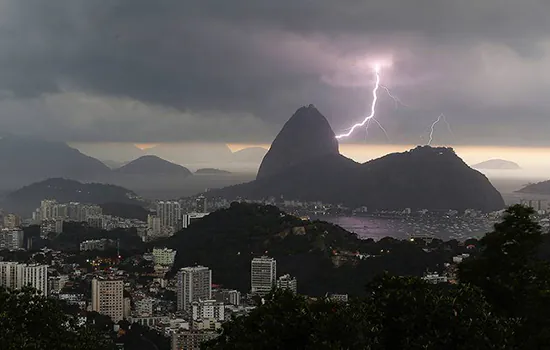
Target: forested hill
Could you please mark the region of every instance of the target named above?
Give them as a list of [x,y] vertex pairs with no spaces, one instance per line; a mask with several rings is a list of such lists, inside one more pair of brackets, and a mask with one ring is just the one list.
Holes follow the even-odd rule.
[[[281,211],[276,207],[242,203],[233,203],[230,208],[217,211],[198,221],[166,242],[169,247],[177,249],[177,255],[172,273],[183,267],[200,264],[211,268],[213,272],[213,282],[231,288],[247,292],[250,288],[250,263],[252,258],[263,255],[274,257],[277,261],[277,272],[279,276],[288,273],[297,278],[299,292],[309,295],[323,295],[328,292],[348,293],[354,295],[364,294],[364,284],[378,274],[387,271],[400,275],[413,275],[420,276],[428,269],[433,270],[440,267],[461,249],[456,241],[445,243],[434,241],[433,245],[442,247],[428,254],[424,250],[425,246],[417,243],[386,238],[376,242],[372,240],[364,240],[338,226],[322,221],[305,221]],[[360,258],[358,254],[371,257]]]

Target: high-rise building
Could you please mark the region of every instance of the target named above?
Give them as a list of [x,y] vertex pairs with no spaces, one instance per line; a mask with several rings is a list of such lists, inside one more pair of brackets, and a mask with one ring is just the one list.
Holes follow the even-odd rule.
[[182,218],[182,212],[180,203],[176,201],[158,201],[157,204],[157,215],[160,219],[161,229],[166,232],[173,233],[177,232],[182,226],[181,222]]
[[104,315],[109,316],[115,323],[121,321],[124,317],[123,280],[101,279],[96,279],[98,278],[92,280],[92,310]]
[[207,202],[207,198],[202,195],[201,195],[196,198],[196,203],[195,205],[197,213],[208,213]]
[[181,311],[191,311],[192,302],[203,300],[211,300],[212,298],[211,288],[212,280],[212,272],[208,267],[200,266],[194,267],[187,267],[179,270],[177,278],[178,282],[177,297],[177,309]]
[[276,285],[276,260],[265,256],[263,256],[258,258],[254,258],[251,263],[251,292],[262,296],[268,294]]
[[201,219],[208,215],[208,213],[189,213],[182,216],[183,220],[182,227],[184,228],[188,228],[192,223]]
[[202,300],[200,301],[194,301],[192,304],[192,319],[195,320],[209,319],[213,319],[217,321],[225,321],[225,308],[223,302],[219,302],[215,300]]
[[294,293],[295,295],[297,292],[297,282],[296,278],[291,277],[288,273],[278,278],[277,283],[277,288],[279,289],[288,290]]
[[0,230],[0,250],[15,250],[24,249],[24,232],[20,229],[15,228],[13,229],[4,229]]
[[40,212],[40,216],[42,221],[43,220],[55,219],[57,213],[55,208],[57,205],[57,201],[52,199],[46,199],[41,201]]
[[213,297],[216,301],[221,302],[222,302],[226,305],[230,305],[239,306],[240,304],[241,298],[241,294],[240,292],[236,290],[222,289],[217,289],[212,291]]
[[40,228],[40,234],[42,238],[47,238],[50,233],[61,233],[63,232],[63,228],[64,220],[60,218],[56,219],[46,219],[41,221]]
[[153,256],[155,266],[156,265],[168,266],[172,266],[176,255],[176,251],[172,249],[164,248],[153,248],[152,254]]
[[157,237],[161,235],[162,230],[160,217],[156,216],[158,215],[153,215],[149,214],[148,216],[147,223],[147,235],[150,236]]
[[14,214],[8,214],[3,217],[3,224],[4,228],[8,229],[12,229],[19,228],[21,225],[21,218],[18,216]]
[[12,289],[20,289],[26,286],[29,286],[36,289],[41,292],[44,296],[48,296],[48,274],[46,265],[40,265],[36,264],[32,265],[23,264],[15,262],[0,262],[0,286]]

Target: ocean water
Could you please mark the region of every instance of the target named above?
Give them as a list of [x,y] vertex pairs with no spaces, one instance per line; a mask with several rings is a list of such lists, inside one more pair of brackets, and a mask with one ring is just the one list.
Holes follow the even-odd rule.
[[361,238],[366,239],[370,238],[377,240],[387,237],[399,239],[408,239],[412,235],[417,235],[428,234],[443,240],[457,239],[458,240],[465,240],[469,238],[480,238],[486,233],[491,231],[495,222],[484,217],[470,218],[459,217],[429,216],[424,216],[412,215],[410,216],[387,217],[357,216],[320,216],[312,218],[330,222],[358,235]]

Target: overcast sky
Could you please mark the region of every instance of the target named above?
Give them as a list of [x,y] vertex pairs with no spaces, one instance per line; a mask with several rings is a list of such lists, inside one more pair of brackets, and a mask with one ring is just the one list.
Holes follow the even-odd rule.
[[[445,114],[453,129],[452,135],[443,124],[436,127],[436,142],[450,144],[485,145],[550,145],[550,1],[542,0],[276,0],[177,0],[0,0],[0,133],[32,134],[47,138],[76,142],[174,142],[197,141],[245,143],[269,143],[294,111],[302,105],[315,104],[327,118],[336,132],[342,131],[365,117],[370,105],[374,62],[393,63],[381,70],[381,80],[407,106],[398,106],[381,90],[377,118],[388,131],[389,142],[399,144],[426,143],[429,126],[441,113]],[[368,136],[359,129],[350,142],[388,143],[380,131],[373,127]]]

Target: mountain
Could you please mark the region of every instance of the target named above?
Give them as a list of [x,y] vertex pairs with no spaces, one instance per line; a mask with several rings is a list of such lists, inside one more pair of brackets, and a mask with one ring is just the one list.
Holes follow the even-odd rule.
[[82,180],[97,180],[109,174],[110,170],[107,166],[98,160],[86,155],[62,142],[55,142],[16,136],[8,136],[0,139],[0,188],[5,189],[15,189],[34,182],[56,177],[61,177]]
[[303,107],[299,108],[283,127],[275,139],[260,166],[257,176],[258,180],[267,178],[271,176],[279,174],[290,167],[322,156],[339,154],[339,148],[337,139],[327,120],[312,104],[307,107]]
[[396,153],[362,164],[357,163],[340,155],[329,155],[296,165],[274,176],[247,183],[208,192],[207,196],[219,196],[227,198],[241,198],[259,199],[271,197],[295,199],[307,201],[321,201],[329,203],[342,203],[353,208],[366,205],[370,210],[398,210],[406,208],[438,210],[457,209],[455,210],[476,209],[488,212],[502,209],[505,205],[501,195],[483,174],[469,167],[449,148],[434,148],[426,146],[402,153]]
[[[250,275],[242,271],[250,271],[250,262],[253,257],[268,255],[276,259],[278,275],[289,274],[297,278],[299,292],[306,295],[319,296],[329,293],[348,293],[356,295],[365,293],[364,285],[375,276],[385,271],[399,275],[414,275],[421,276],[428,269],[432,271],[456,254],[461,253],[455,249],[467,249],[456,242],[448,251],[435,249],[429,253],[424,251],[424,244],[420,242],[401,241],[389,238],[384,238],[378,241],[362,239],[338,226],[326,222],[316,221],[306,221],[280,211],[277,207],[243,203],[232,203],[230,208],[217,211],[194,223],[188,228],[165,241],[163,245],[178,250],[171,274],[183,267],[199,264],[207,266],[213,271],[213,282],[226,287],[243,291],[250,290]],[[371,258],[360,259],[358,252]]]
[[522,168],[516,163],[510,161],[499,159],[492,159],[473,165],[472,168],[484,170],[518,170]]
[[537,182],[539,183],[533,183],[529,184],[517,191],[519,193],[539,194],[544,195],[550,195],[550,180],[546,180],[548,181]]
[[9,194],[6,197],[0,206],[10,212],[14,212],[23,215],[29,215],[32,211],[38,207],[43,199],[54,199],[61,203],[70,202],[77,202],[93,204],[114,203],[119,203],[139,205],[143,204],[142,200],[133,192],[125,188],[113,185],[94,183],[83,183],[73,180],[58,178],[53,178],[47,180],[31,184]]
[[125,164],[142,156],[146,153],[134,144],[128,143],[75,143],[70,145],[85,154],[100,160],[106,163],[112,162]]
[[187,177],[193,174],[186,168],[180,165],[172,163],[156,156],[148,155],[139,158],[115,170],[115,173],[127,175],[153,175],[158,176],[162,175],[177,176]]
[[[485,176],[467,165],[449,148],[418,147],[407,152],[390,154],[381,158],[360,164],[339,154],[335,137],[326,120],[313,106],[300,108],[285,125],[264,159],[256,180],[248,183],[210,191],[205,194],[210,197],[261,199],[270,197],[294,199],[306,201],[321,201],[329,203],[341,203],[353,208],[367,205],[369,210],[401,210],[405,208],[418,209],[443,210],[454,209],[458,210],[475,209],[487,212],[503,209],[505,205],[502,197]],[[303,140],[297,136],[304,134]],[[297,148],[304,147],[306,151]]]
[[233,161],[240,163],[256,163],[260,164],[268,151],[268,150],[262,147],[251,147],[245,148],[240,150],[233,153]]
[[217,169],[213,168],[204,168],[196,170],[195,174],[200,175],[226,175],[231,174],[231,172],[224,170]]

